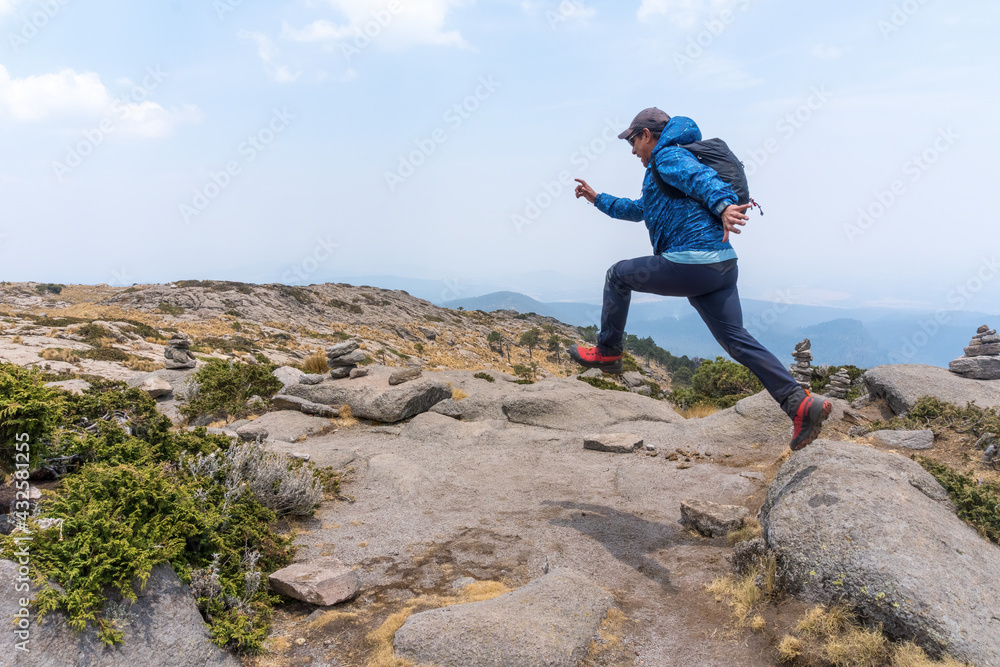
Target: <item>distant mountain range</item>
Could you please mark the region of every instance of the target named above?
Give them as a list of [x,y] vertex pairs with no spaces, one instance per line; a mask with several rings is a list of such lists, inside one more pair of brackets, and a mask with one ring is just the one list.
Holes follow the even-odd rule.
[[[792,363],[791,353],[796,343],[805,338],[811,339],[815,365],[854,365],[867,368],[888,363],[919,363],[946,367],[949,361],[960,356],[980,324],[998,325],[997,316],[971,312],[953,311],[938,313],[884,308],[843,309],[789,304],[743,299],[744,321],[749,331],[763,344],[785,362]],[[692,307],[683,299],[632,303],[626,331],[640,337],[652,337],[657,344],[678,356],[713,358],[725,354]],[[535,312],[578,326],[599,325],[600,306],[575,302],[542,302],[517,292],[499,291],[478,297],[448,300],[438,305],[469,310],[513,310],[520,313]]]

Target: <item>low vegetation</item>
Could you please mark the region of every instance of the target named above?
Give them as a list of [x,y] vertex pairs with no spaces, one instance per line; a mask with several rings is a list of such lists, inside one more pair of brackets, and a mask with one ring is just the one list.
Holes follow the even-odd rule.
[[760,536],[760,524],[752,523],[738,533],[731,534],[730,542],[735,544],[733,551],[727,558],[733,566],[733,573],[716,579],[706,589],[729,608],[736,631],[762,634],[769,638],[779,664],[804,667],[968,667],[946,655],[939,661],[932,660],[920,647],[910,642],[894,642],[887,638],[880,625],[865,626],[847,604],[821,605],[811,608],[797,621],[786,627],[780,625],[773,611],[784,599],[784,575],[780,561]]
[[917,460],[948,492],[957,509],[958,516],[974,528],[984,537],[995,543],[1000,545],[1000,483],[982,481],[969,474],[963,474],[938,461],[922,457]]
[[706,405],[721,409],[730,407],[740,400],[764,390],[762,385],[747,367],[719,356],[714,360],[703,360],[691,379],[691,386],[678,388],[671,392],[670,399],[682,412],[699,405]]
[[194,377],[198,385],[198,390],[180,409],[181,413],[190,419],[202,416],[209,416],[219,418],[239,418],[247,415],[247,400],[256,395],[267,400],[283,387],[281,382],[271,374],[274,369],[273,364],[265,363],[250,364],[216,359],[212,359],[196,372]]
[[[67,614],[70,626],[77,631],[94,628],[102,642],[109,645],[124,641],[121,619],[107,602],[108,592],[117,591],[128,601],[136,600],[136,587],[146,584],[155,566],[170,565],[184,583],[190,583],[215,643],[239,652],[253,653],[262,649],[277,599],[264,586],[266,574],[292,561],[291,538],[277,536],[269,527],[279,515],[311,513],[326,489],[336,489],[335,475],[318,476],[315,467],[264,451],[256,444],[236,445],[225,436],[208,434],[204,429],[177,432],[145,393],[116,382],[97,381],[81,396],[44,388],[41,373],[0,363],[0,443],[16,442],[14,435],[28,433],[33,469],[58,476],[60,485],[31,512],[16,511],[10,516],[17,526],[33,532],[32,564],[41,585],[34,602],[39,618],[58,609]],[[231,397],[247,390],[244,386],[221,387],[219,368],[208,375],[216,380],[217,390]],[[9,559],[14,553],[14,536],[0,536],[0,553]],[[10,471],[15,463],[14,452],[2,450],[4,468]],[[227,376],[234,384],[247,377],[239,372]],[[27,469],[16,473],[18,479],[27,478]]]

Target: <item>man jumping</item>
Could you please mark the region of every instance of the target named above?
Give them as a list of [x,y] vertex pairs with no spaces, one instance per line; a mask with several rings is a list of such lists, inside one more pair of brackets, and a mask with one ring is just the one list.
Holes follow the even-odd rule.
[[[738,227],[746,224],[748,204],[739,205],[736,193],[717,173],[679,145],[701,141],[701,131],[690,118],[670,116],[655,107],[641,111],[619,138],[627,140],[646,169],[640,200],[633,200],[597,193],[582,179],[574,192],[613,218],[646,223],[654,253],[650,256],[620,261],[607,270],[600,330],[597,347],[572,347],[569,353],[580,365],[620,374],[625,327],[632,291],[688,298],[717,341],[730,356],[753,372],[794,423],[791,449],[796,452],[815,440],[832,409],[832,402],[815,397],[798,385],[784,365],[745,330],[737,287],[737,256],[729,241],[729,233],[740,234]],[[658,181],[676,189],[670,196]]]

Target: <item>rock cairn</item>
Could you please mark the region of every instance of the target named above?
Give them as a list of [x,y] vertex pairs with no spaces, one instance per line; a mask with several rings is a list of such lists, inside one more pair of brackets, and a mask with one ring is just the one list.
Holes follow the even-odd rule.
[[995,329],[991,329],[986,325],[981,325],[968,346],[964,348],[965,356],[949,362],[949,369],[956,374],[972,379],[989,380],[1000,379],[1000,337]]
[[196,367],[196,360],[189,351],[190,343],[189,337],[186,333],[178,332],[170,339],[164,352],[165,358],[165,367],[168,369],[187,369]]
[[331,368],[330,374],[332,379],[339,379],[348,377],[361,361],[366,360],[366,355],[359,349],[359,345],[357,341],[350,341],[331,346],[326,349],[328,366]]
[[812,374],[811,362],[813,358],[811,352],[811,341],[807,338],[796,345],[793,354],[796,364],[789,369],[795,379],[802,387],[807,389],[811,387],[810,381]]
[[826,396],[833,398],[844,399],[849,391],[851,386],[851,380],[850,375],[847,369],[842,369],[833,375],[826,391]]

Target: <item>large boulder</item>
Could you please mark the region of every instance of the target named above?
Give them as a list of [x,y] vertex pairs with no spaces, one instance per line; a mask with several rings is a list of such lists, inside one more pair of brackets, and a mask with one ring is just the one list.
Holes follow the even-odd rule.
[[[962,357],[949,362],[949,370],[954,373],[967,378],[982,380],[1000,380],[1000,356],[984,356]],[[999,344],[989,348],[1000,348]]]
[[770,489],[761,516],[765,539],[780,555],[791,589],[805,599],[827,604],[844,598],[867,619],[882,623],[891,637],[911,639],[935,654],[944,651],[959,659],[984,667],[1000,666],[1000,560],[1000,550],[959,519],[945,489],[915,461],[854,443],[819,440],[786,461]]
[[294,442],[302,437],[311,435],[330,427],[331,423],[328,419],[312,416],[291,410],[281,410],[279,411],[266,413],[249,424],[239,428],[236,432],[247,431],[252,428],[256,431],[265,431],[271,439],[289,442]]
[[586,654],[591,639],[598,631],[602,621],[613,601],[612,596],[588,578],[570,569],[557,569],[516,590],[489,600],[449,606],[415,614],[395,633],[394,646],[397,656],[421,664],[433,664],[439,667],[521,667],[525,665],[544,665],[548,667],[576,667]]
[[1000,380],[977,380],[960,377],[946,369],[927,365],[884,365],[871,369],[864,374],[863,381],[874,398],[885,398],[895,413],[904,414],[911,410],[919,398],[925,395],[931,395],[941,400],[965,407],[966,402],[973,401],[980,407],[1000,407]]
[[[154,567],[144,589],[137,593],[137,602],[127,607],[127,617],[118,625],[124,632],[124,644],[109,648],[104,647],[97,638],[93,624],[78,634],[68,626],[66,616],[61,612],[52,612],[39,624],[32,609],[28,653],[13,649],[15,638],[7,623],[20,610],[19,601],[26,594],[17,590],[18,565],[12,561],[0,560],[0,618],[4,626],[6,650],[0,652],[0,666],[49,667],[130,667],[153,664],[169,667],[239,667],[240,661],[212,643],[208,627],[203,621],[189,587],[181,583],[169,564]],[[113,592],[108,598],[119,605],[122,598]]]
[[379,393],[356,407],[351,406],[355,416],[385,423],[395,423],[427,411],[436,404],[452,397],[452,389],[446,383],[430,379],[421,379],[406,382]]

